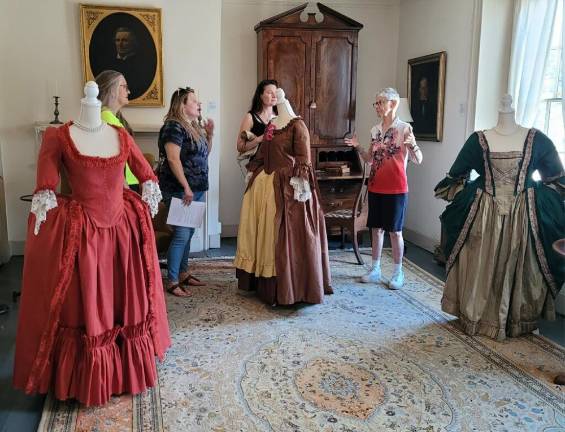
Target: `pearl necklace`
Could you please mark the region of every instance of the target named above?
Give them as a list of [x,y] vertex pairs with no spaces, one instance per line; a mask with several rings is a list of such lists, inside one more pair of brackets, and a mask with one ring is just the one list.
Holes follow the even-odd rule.
[[85,131],[85,132],[94,133],[101,131],[104,127],[105,126],[105,122],[101,121],[100,125],[94,127],[90,127],[83,125],[76,121],[72,123],[75,126],[79,129]]

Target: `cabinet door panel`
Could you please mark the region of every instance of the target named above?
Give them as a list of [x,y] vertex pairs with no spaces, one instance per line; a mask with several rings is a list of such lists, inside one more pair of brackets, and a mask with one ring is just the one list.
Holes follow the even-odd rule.
[[306,105],[310,96],[310,89],[308,84],[310,75],[310,54],[311,38],[310,34],[301,32],[290,32],[280,33],[274,32],[265,39],[263,57],[265,74],[264,78],[276,79],[284,91],[296,114],[301,116],[309,125],[309,113]]
[[334,145],[348,134],[353,132],[355,107],[355,82],[354,78],[356,57],[355,38],[348,34],[335,32],[328,34],[318,34],[313,37],[312,43],[315,54],[313,67],[314,87],[314,100],[316,104],[316,108],[311,114],[312,131],[316,145]]

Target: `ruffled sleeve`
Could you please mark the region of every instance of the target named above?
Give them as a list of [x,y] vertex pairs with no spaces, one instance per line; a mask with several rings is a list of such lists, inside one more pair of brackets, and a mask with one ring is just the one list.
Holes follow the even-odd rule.
[[455,197],[465,186],[469,180],[471,171],[474,169],[481,174],[481,169],[482,151],[478,139],[477,133],[473,133],[467,140],[457,157],[446,177],[438,183],[434,189],[435,197],[449,201],[452,201]]
[[303,203],[312,197],[309,181],[312,169],[311,160],[310,139],[308,130],[303,120],[299,119],[295,121],[293,133],[293,147],[295,163],[290,183],[294,190],[294,199]]
[[59,138],[59,131],[55,128],[49,128],[45,131],[38,159],[36,185],[32,199],[31,213],[35,215],[34,235],[38,235],[41,224],[47,219],[47,212],[57,207],[57,202],[55,190],[60,180],[61,150],[61,141]]

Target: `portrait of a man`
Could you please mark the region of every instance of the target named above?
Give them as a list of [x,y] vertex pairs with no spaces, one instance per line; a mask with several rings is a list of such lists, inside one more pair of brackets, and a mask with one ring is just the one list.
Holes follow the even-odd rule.
[[415,136],[422,140],[431,140],[440,141],[442,137],[443,121],[443,103],[445,72],[445,53],[441,53],[409,60],[409,71],[408,80],[409,84],[408,93],[411,114],[413,118],[413,128]]
[[426,133],[430,134],[434,132],[436,128],[436,124],[437,100],[433,100],[432,95],[433,94],[430,90],[430,80],[426,75],[419,77],[415,91],[414,100],[411,112],[414,120],[414,129],[415,133]]
[[154,14],[158,14],[158,20],[148,19],[148,13],[138,13],[139,9],[124,10],[124,8],[117,8],[90,6],[84,6],[80,9],[87,8],[94,9],[83,23],[91,23],[88,29],[83,29],[83,34],[85,70],[86,79],[92,79],[101,72],[108,69],[117,71],[123,74],[129,87],[131,105],[146,106],[162,105],[162,73],[161,69],[160,28],[160,10],[152,10]]

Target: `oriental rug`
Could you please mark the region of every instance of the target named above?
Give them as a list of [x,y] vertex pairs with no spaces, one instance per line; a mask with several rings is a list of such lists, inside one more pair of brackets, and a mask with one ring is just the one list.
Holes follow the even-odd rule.
[[[142,395],[115,397],[106,407],[90,408],[46,399],[40,431],[184,431],[229,432],[274,431],[278,432],[475,431],[522,431],[565,432],[565,391],[552,383],[554,375],[565,368],[565,350],[542,337],[534,335],[498,342],[482,337],[470,337],[461,332],[453,318],[439,310],[443,283],[409,261],[405,261],[405,288],[392,292],[383,286],[359,283],[359,276],[367,270],[357,264],[353,253],[339,251],[330,253],[335,295],[326,296],[324,304],[274,308],[262,303],[251,293],[238,292],[234,269],[229,258],[193,260],[191,269],[209,285],[195,288],[192,298],[167,297],[169,317],[173,345],[159,369],[159,386]],[[392,268],[390,252],[386,251],[383,260],[383,273],[388,276]]]

